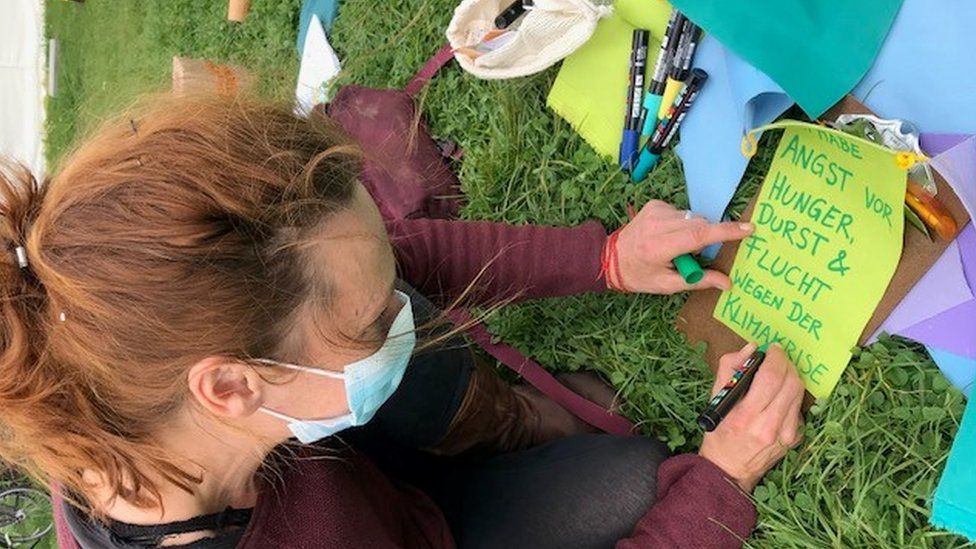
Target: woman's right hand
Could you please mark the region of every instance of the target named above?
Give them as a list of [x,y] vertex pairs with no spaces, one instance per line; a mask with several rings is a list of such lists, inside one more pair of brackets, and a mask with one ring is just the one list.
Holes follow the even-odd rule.
[[731,282],[726,274],[716,270],[706,269],[702,280],[695,284],[687,284],[674,267],[672,261],[677,256],[688,253],[699,253],[702,248],[721,242],[738,241],[752,234],[755,228],[752,223],[734,222],[712,223],[685,210],[677,210],[674,206],[659,200],[651,200],[620,231],[616,243],[617,255],[619,262],[618,268],[607,273],[608,287],[620,290],[656,294],[671,294],[681,291],[714,288],[725,290],[731,288]]
[[[715,430],[705,434],[699,454],[716,465],[736,481],[744,491],[751,492],[765,473],[784,457],[787,451],[802,441],[800,408],[805,394],[803,383],[786,354],[779,345],[773,344],[769,348],[764,361],[757,372],[747,393],[726,416]],[[738,352],[721,357],[712,395],[716,394],[755,350],[755,344],[749,344]]]

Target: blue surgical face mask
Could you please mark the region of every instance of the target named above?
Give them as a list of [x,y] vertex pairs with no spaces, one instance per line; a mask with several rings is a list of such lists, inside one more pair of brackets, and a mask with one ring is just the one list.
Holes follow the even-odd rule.
[[332,371],[262,359],[257,362],[278,366],[331,378],[344,380],[349,413],[335,418],[311,420],[298,419],[276,411],[261,407],[261,411],[287,422],[292,434],[303,443],[310,443],[323,439],[347,428],[366,424],[397,389],[402,379],[415,346],[414,320],[410,297],[396,290],[395,295],[404,303],[393,322],[381,348],[373,354],[349,365],[341,373]]

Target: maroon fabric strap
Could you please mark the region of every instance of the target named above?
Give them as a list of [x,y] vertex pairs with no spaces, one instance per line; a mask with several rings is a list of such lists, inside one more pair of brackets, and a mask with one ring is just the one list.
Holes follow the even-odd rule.
[[411,97],[416,96],[441,68],[454,58],[453,48],[449,44],[445,44],[438,52],[434,54],[416,74],[404,89],[405,93]]
[[[634,435],[635,426],[625,417],[607,410],[591,401],[584,398],[562,384],[540,365],[509,345],[493,342],[491,336],[482,323],[475,323],[467,331],[467,335],[493,357],[520,375],[539,391],[585,422],[607,433],[620,436]],[[447,313],[448,317],[458,325],[470,323],[472,319],[470,313],[464,310],[456,309]]]
[[52,515],[55,528],[57,545],[59,549],[81,549],[79,544],[75,539],[65,518],[63,508],[63,499],[60,495],[60,486],[57,484],[53,484],[50,491],[51,495]]

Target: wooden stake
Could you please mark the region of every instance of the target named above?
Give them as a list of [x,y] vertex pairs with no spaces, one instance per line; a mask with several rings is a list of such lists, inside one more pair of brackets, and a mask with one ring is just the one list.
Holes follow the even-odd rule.
[[228,11],[228,20],[238,22],[243,22],[247,16],[251,4],[251,0],[229,0]]

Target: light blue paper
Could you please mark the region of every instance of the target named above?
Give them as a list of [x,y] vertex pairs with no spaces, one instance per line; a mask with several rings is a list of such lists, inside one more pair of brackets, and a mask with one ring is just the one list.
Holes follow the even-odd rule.
[[[696,53],[695,66],[708,72],[709,77],[682,125],[680,143],[676,150],[683,163],[691,210],[714,222],[720,220],[745,170],[749,160],[742,155],[740,147],[741,140],[746,131],[771,122],[784,112],[793,102],[779,86],[763,73],[741,59],[712,37],[706,35]],[[707,249],[704,255],[714,256],[718,247]]]
[[930,524],[967,537],[971,540],[976,540],[976,466],[976,399],[970,399],[955,438],[945,467],[933,498],[933,506]]
[[901,9],[873,66],[854,90],[854,95],[881,117],[902,118],[914,122],[923,132],[976,133],[976,104],[972,93],[976,88],[976,73],[973,62],[976,40],[973,24],[976,20],[976,3],[971,0],[945,0],[938,2],[927,0],[905,0]]
[[929,354],[946,378],[968,398],[970,394],[971,388],[973,383],[976,378],[976,359],[960,356],[944,350],[931,347],[926,347]]

